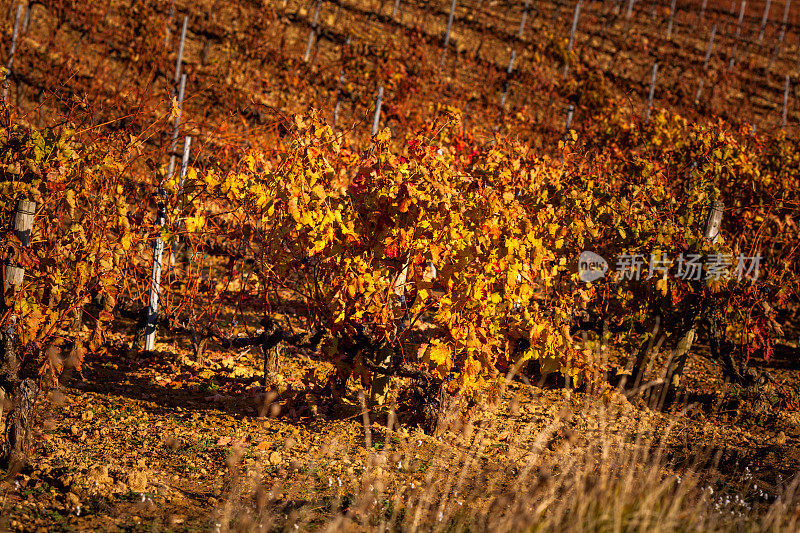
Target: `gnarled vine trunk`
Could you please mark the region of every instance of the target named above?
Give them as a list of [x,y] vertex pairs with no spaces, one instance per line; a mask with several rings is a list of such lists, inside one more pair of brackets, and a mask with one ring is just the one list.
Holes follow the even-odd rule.
[[0,366],[0,401],[2,405],[0,409],[0,467],[13,471],[18,470],[23,465],[28,451],[34,414],[34,406],[38,388],[35,381],[29,378],[25,379],[20,378],[21,361],[17,354],[13,341],[14,331],[13,326],[0,332],[0,354],[2,362]]

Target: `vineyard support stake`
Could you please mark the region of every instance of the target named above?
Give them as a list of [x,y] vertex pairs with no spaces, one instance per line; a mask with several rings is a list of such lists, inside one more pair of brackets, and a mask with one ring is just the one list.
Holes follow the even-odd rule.
[[318,22],[319,14],[322,2],[322,0],[318,0],[316,4],[314,14],[313,14],[311,27],[304,56],[304,62],[308,62],[316,39]]
[[649,91],[645,114],[645,121],[648,122],[651,116],[657,74],[658,68],[658,63],[654,63],[652,71]]
[[[180,170],[179,173],[179,181],[177,194],[179,205],[182,201],[184,183],[186,174],[188,170],[189,157],[190,155],[192,138],[190,136],[186,136],[184,140],[184,147]],[[172,266],[175,266],[179,243],[179,238],[176,234],[175,240],[172,245],[171,250],[171,257],[170,262]],[[176,221],[176,229],[180,229],[180,225],[182,221]]]
[[518,33],[518,38],[521,39],[523,38],[524,31],[528,12],[530,0],[525,0],[525,2],[522,13]]
[[781,129],[785,129],[787,124],[788,112],[788,105],[789,93],[791,84],[791,80],[790,75],[787,74],[785,80],[785,85],[783,97],[783,104],[781,124]]
[[762,43],[768,19],[769,12],[771,5],[771,0],[766,0],[765,8],[763,13],[758,37],[757,42],[759,45]]
[[581,0],[578,0],[575,7],[570,34],[568,42],[567,51],[567,56],[564,67],[563,76],[565,80],[568,76],[569,68],[569,63],[573,46],[574,46],[575,34],[579,19],[580,15],[581,5]]
[[378,133],[381,111],[384,89],[382,85],[378,89],[375,104],[375,108],[371,133],[373,137]]
[[457,3],[457,0],[452,0],[445,34],[443,44],[443,49],[440,63],[443,67],[445,59],[450,38],[452,26],[453,25],[454,15]]
[[513,69],[515,58],[515,50],[512,49],[512,51],[508,66],[506,72],[506,77],[504,83],[503,90],[501,95],[500,104],[501,108],[504,108],[509,87],[511,76]]
[[166,179],[170,179],[174,172],[177,146],[182,115],[182,109],[185,92],[186,76],[184,73],[181,77],[181,79],[177,101],[177,114],[174,120],[172,138],[169,150],[170,154],[170,158],[166,175]]
[[160,232],[165,222],[165,208],[163,194],[163,189],[159,188],[159,193],[163,196],[159,199],[157,221],[157,228],[159,233],[155,240],[153,248],[153,257],[149,300],[149,304],[146,311],[145,341],[144,348],[145,351],[151,351],[154,349],[156,333],[156,325],[158,313],[159,298],[162,264],[163,247],[164,247]]
[[670,40],[672,37],[672,32],[675,12],[676,10],[676,0],[672,0],[671,4],[667,30],[667,40]]
[[184,16],[176,61],[175,68],[175,73],[173,81],[172,95],[175,96],[175,89],[178,85],[181,79],[181,75],[182,61],[188,24],[188,16]]

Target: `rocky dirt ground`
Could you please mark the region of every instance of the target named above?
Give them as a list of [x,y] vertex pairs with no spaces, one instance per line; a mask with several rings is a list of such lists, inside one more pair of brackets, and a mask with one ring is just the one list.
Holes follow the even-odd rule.
[[[260,384],[260,352],[210,352],[204,365],[195,364],[177,342],[157,344],[158,351],[144,357],[130,356],[122,349],[89,358],[82,369],[40,400],[40,422],[29,463],[17,475],[0,483],[0,530],[30,531],[141,530],[218,530],[237,499],[242,499],[241,485],[254,470],[271,499],[286,508],[311,508],[315,516],[305,516],[307,528],[324,519],[342,499],[345,487],[356,482],[370,465],[380,464],[391,483],[407,486],[423,483],[424,472],[445,450],[475,445],[478,427],[486,461],[524,461],[529,444],[538,431],[559,419],[558,430],[547,439],[547,451],[565,443],[578,446],[602,436],[592,415],[581,407],[594,401],[586,394],[513,381],[499,403],[490,409],[479,410],[470,422],[460,422],[438,437],[427,435],[401,416],[398,424],[386,423],[393,415],[382,409],[372,413],[370,425],[365,425],[355,384],[340,402],[325,396],[322,388],[332,367],[303,353],[288,353],[282,363],[282,378],[273,390],[265,391]],[[657,413],[612,393],[605,402],[617,405],[612,426],[633,429],[631,435],[667,436],[667,450],[674,466],[691,460],[699,442],[717,455],[706,477],[719,489],[739,496],[751,506],[767,500],[800,470],[800,415],[785,411],[749,412],[727,402],[694,403],[679,414]],[[687,374],[699,384],[701,375],[713,380],[714,367],[695,356]]]

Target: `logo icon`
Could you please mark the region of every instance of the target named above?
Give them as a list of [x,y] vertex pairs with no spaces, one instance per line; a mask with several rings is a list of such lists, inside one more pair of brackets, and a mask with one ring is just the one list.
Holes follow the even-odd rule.
[[584,282],[589,283],[603,277],[609,268],[607,261],[599,255],[590,251],[585,251],[580,254],[578,262],[578,269],[579,279]]

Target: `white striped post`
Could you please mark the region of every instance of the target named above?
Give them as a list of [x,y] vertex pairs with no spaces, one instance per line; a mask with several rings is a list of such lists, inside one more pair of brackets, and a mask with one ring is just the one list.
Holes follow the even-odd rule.
[[772,68],[772,66],[779,55],[781,51],[782,45],[785,38],[788,20],[788,17],[791,4],[791,0],[786,0],[779,33],[776,45],[770,58],[768,66],[768,70]]
[[651,116],[656,80],[658,68],[658,63],[656,62],[653,66],[651,77],[649,92],[645,114],[645,121],[648,122]]
[[790,79],[790,75],[787,74],[785,80],[785,86],[783,98],[783,106],[781,124],[781,129],[784,130],[787,124],[788,112],[788,104],[790,87],[791,83]]
[[378,130],[380,121],[381,111],[384,89],[382,84],[378,89],[375,104],[375,108],[371,133],[373,137],[378,133]]
[[32,17],[32,12],[33,2],[29,2],[26,8],[24,17],[22,25],[22,32],[27,33]]
[[529,5],[530,0],[525,0],[525,2],[522,13],[518,33],[518,38],[522,40],[524,32],[528,11]]
[[742,24],[746,7],[746,0],[742,0],[741,3],[740,8],[734,40],[734,45],[733,49],[732,54],[729,61],[728,70],[731,71],[735,63],[738,49],[739,37],[740,37]]
[[8,100],[9,76],[10,76],[17,44],[19,32],[19,28],[22,16],[23,4],[18,4],[16,12],[15,21],[13,29],[11,45],[3,83],[3,102],[7,104]]
[[170,179],[174,171],[178,139],[182,115],[182,109],[185,92],[186,78],[186,74],[181,75],[179,90],[177,100],[177,114],[174,120],[172,138],[169,151],[170,151],[170,158],[166,175],[166,179]]
[[759,45],[762,43],[768,19],[769,12],[771,5],[771,0],[767,0],[765,6],[764,12],[763,13],[758,37],[757,42]]
[[145,333],[145,343],[144,347],[145,351],[152,351],[154,348],[155,340],[156,324],[158,312],[163,249],[164,245],[160,234],[160,230],[163,226],[164,222],[164,203],[163,197],[159,199],[157,222],[157,227],[159,234],[155,240],[153,248],[153,259],[151,275],[151,282],[146,324]]
[[171,33],[170,28],[171,23],[174,16],[174,0],[170,1],[170,7],[168,12],[167,19],[165,26],[165,38],[164,45],[165,47],[169,46],[170,34]]
[[313,15],[311,27],[308,38],[307,45],[304,56],[304,62],[308,62],[316,39],[318,22],[320,9],[321,8],[322,0],[318,0],[316,4],[315,10]]
[[575,39],[575,35],[580,15],[581,5],[582,0],[578,0],[575,7],[567,48],[567,56],[564,67],[563,78],[567,78],[569,71],[569,63]]
[[513,70],[515,58],[516,57],[515,50],[512,49],[511,55],[508,66],[506,72],[506,78],[504,82],[503,90],[501,95],[500,104],[501,108],[504,108],[506,100],[510,82],[511,75]]
[[443,44],[443,49],[440,63],[443,67],[449,43],[454,17],[454,15],[457,3],[457,0],[452,0],[445,34]]
[[703,70],[707,70],[713,48],[713,43],[717,28],[716,24],[714,24],[711,31],[703,64]]
[[173,97],[175,94],[175,90],[178,86],[181,79],[181,72],[185,41],[188,25],[188,16],[184,16],[178,50],[175,66],[175,71],[172,92]]
[[[178,200],[180,203],[182,197],[186,173],[187,175],[191,146],[192,137],[186,136],[184,140],[183,154],[179,174],[179,179],[177,195]],[[176,236],[171,248],[171,254],[170,263],[173,267],[175,264],[178,251],[178,237]],[[181,220],[176,223],[176,230],[180,227]]]
[[791,4],[791,0],[787,0],[784,7],[784,11],[782,19],[781,27],[778,39],[778,43],[782,45],[785,36],[790,8]]
[[670,11],[667,30],[667,40],[670,40],[672,37],[672,33],[674,17],[676,9],[676,0],[671,1]]
[[332,127],[335,131],[338,121],[339,113],[340,112],[342,87],[345,79],[344,68],[342,68],[338,79],[337,84],[335,102],[334,110],[333,112]]
[[701,77],[700,80],[699,86],[695,96],[695,104],[699,103],[702,93],[704,87],[705,77]]

